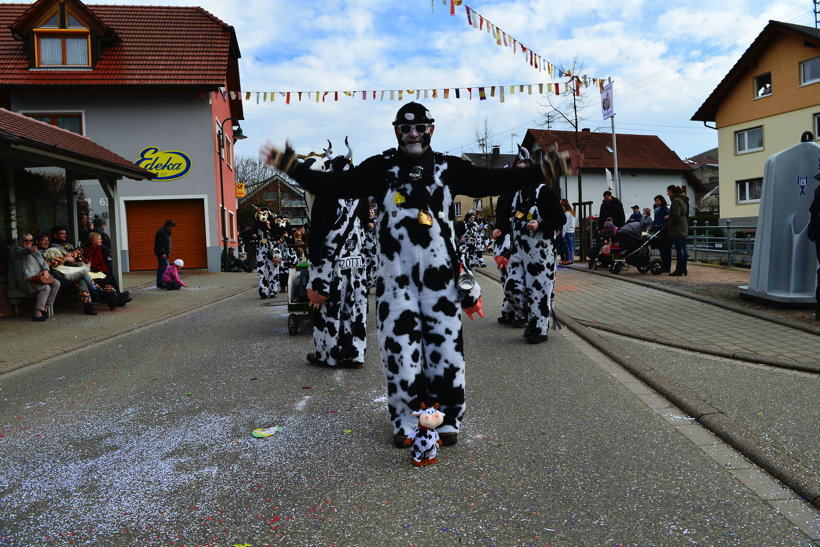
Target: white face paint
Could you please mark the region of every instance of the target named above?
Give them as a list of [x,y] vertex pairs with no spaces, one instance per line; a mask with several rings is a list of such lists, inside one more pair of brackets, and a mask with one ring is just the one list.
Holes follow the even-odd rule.
[[419,134],[413,126],[408,134],[402,134],[396,125],[395,132],[397,137],[401,143],[400,147],[405,154],[411,157],[417,157],[423,155],[428,148],[434,129],[434,125],[429,125],[427,132]]

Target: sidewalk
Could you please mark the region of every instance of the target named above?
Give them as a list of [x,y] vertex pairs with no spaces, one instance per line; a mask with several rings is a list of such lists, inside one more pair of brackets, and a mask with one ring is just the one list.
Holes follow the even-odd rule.
[[27,314],[0,319],[0,374],[51,358],[176,316],[256,287],[257,279],[256,273],[214,273],[199,271],[184,271],[181,276],[189,286],[178,291],[168,291],[155,289],[155,272],[127,273],[123,275],[124,289],[129,290],[133,300],[124,307],[111,311],[102,303],[95,303],[96,316],[82,315],[82,304],[61,302],[59,298],[55,310],[55,317],[41,323],[32,322]]
[[[725,292],[738,281],[738,272],[714,270],[707,267],[690,266],[690,276],[668,281],[650,274],[620,275],[588,271],[584,263],[573,266],[559,268],[555,285],[557,315],[566,314],[583,325],[631,337],[674,347],[753,362],[820,372],[820,337],[815,334],[817,326],[803,317],[810,317],[811,310],[761,310],[762,304],[743,305],[742,311],[729,308],[742,306],[722,299],[714,293]],[[480,272],[498,280],[498,272],[492,267]],[[771,319],[782,319],[785,324],[774,323],[766,319],[769,314]],[[717,282],[721,276],[735,280],[727,283]]]

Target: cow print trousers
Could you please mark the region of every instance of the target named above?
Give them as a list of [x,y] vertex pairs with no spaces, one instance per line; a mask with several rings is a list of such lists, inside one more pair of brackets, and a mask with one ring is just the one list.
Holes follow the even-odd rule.
[[332,282],[326,285],[328,300],[314,314],[313,336],[318,359],[333,367],[345,362],[363,363],[366,349],[367,280],[366,265],[361,258],[355,256],[357,267],[342,269],[344,262],[352,259],[330,260],[324,262],[335,269]]
[[270,257],[272,243],[269,242],[265,243],[261,243],[257,245],[257,257],[258,290],[261,298],[272,298],[276,296],[280,289],[279,274],[279,267],[273,264]]
[[555,261],[553,240],[525,234],[517,234],[514,239],[508,270],[507,278],[504,285],[505,293],[510,300],[516,318],[527,318],[527,333],[535,335],[548,335],[554,297]]
[[439,266],[421,264],[406,274],[390,275],[391,263],[385,260],[381,266],[382,271],[377,281],[377,323],[382,362],[388,388],[387,401],[394,434],[408,435],[419,422],[411,413],[423,402],[429,406],[439,402],[446,418],[438,430],[443,433],[458,432],[465,409],[465,378],[460,297],[451,268],[447,263]]

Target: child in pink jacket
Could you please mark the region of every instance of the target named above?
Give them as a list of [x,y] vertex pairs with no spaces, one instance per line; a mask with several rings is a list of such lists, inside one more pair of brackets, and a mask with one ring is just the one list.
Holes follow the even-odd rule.
[[188,287],[182,280],[179,275],[179,271],[184,267],[184,261],[180,259],[176,259],[172,263],[168,265],[163,275],[162,280],[164,287],[168,290],[178,290],[182,287]]

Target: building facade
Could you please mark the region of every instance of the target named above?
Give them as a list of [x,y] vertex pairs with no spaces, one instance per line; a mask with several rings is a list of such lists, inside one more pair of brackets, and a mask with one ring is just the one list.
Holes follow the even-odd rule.
[[798,143],[803,132],[811,130],[816,140],[820,134],[820,29],[771,20],[694,115],[691,120],[715,123],[718,133],[718,147],[720,151],[720,219],[730,219],[738,225],[756,225],[763,182],[764,164],[769,157]]
[[696,194],[704,190],[699,181],[693,176],[691,167],[684,162],[655,135],[617,134],[618,172],[620,180],[620,196],[614,168],[614,155],[612,143],[612,134],[584,130],[579,132],[530,129],[521,144],[536,157],[555,143],[563,151],[578,151],[582,155],[579,174],[561,178],[553,190],[572,204],[593,202],[580,210],[576,205],[576,216],[597,215],[604,191],[609,190],[623,202],[627,218],[632,205],[652,208],[655,195],[666,195],[666,188],[670,185],[681,186],[685,190],[694,210]]
[[234,247],[237,240],[235,182],[233,171],[234,128],[243,117],[241,99],[227,95],[225,89],[239,89],[239,47],[233,28],[199,7],[125,6],[86,5],[78,0],[39,0],[30,5],[0,4],[0,89],[0,106],[85,136],[156,175],[152,181],[121,180],[117,203],[111,203],[97,192],[93,183],[86,186],[93,214],[108,217],[116,207],[121,226],[119,246],[123,271],[154,269],[153,235],[166,219],[175,219],[174,258],[184,258],[187,267],[219,271],[224,233]]

